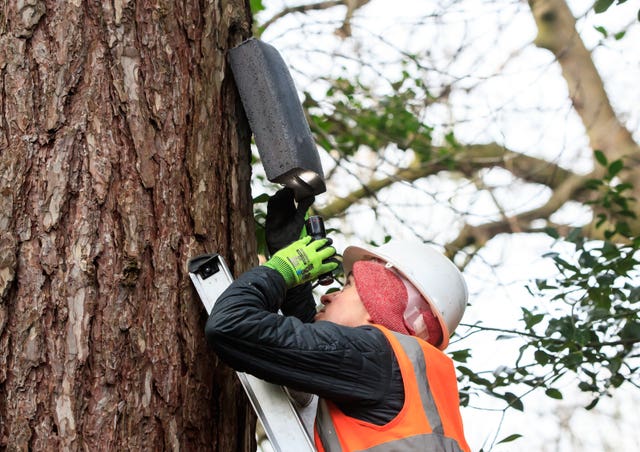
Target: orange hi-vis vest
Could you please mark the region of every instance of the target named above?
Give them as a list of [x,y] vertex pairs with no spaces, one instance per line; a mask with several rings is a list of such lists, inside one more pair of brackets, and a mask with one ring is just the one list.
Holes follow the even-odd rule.
[[455,371],[451,359],[442,352],[424,341],[414,337],[393,332],[383,327],[376,325],[385,335],[391,344],[401,371],[404,387],[404,405],[398,415],[387,424],[380,426],[347,416],[332,402],[325,400],[319,401],[315,425],[315,441],[318,451],[323,452],[371,451],[375,452],[410,451],[433,452],[470,452],[469,448],[464,437]]

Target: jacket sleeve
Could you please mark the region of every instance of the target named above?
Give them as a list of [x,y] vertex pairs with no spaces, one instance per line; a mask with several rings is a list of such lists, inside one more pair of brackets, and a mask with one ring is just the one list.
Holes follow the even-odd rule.
[[382,400],[389,391],[392,371],[392,350],[383,333],[376,328],[367,326],[351,328],[324,321],[313,323],[304,323],[297,317],[276,314],[286,297],[286,286],[280,274],[266,267],[256,267],[238,278],[218,299],[207,321],[206,330],[207,339],[222,360],[238,371],[247,372],[267,381],[318,395],[338,403],[353,401],[374,404]]
[[297,286],[286,291],[285,299],[280,307],[283,314],[289,316],[294,316],[301,320],[304,323],[309,323],[313,322],[316,312],[316,304],[313,296],[311,283],[307,282],[307,283]]

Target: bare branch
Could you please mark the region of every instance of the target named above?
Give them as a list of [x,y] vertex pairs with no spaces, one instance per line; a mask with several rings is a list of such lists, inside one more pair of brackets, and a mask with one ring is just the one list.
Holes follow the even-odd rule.
[[285,8],[273,16],[264,23],[261,28],[264,30],[280,19],[290,14],[297,13],[306,13],[310,11],[326,10],[338,6],[346,6],[346,11],[344,20],[342,26],[335,31],[336,35],[342,38],[346,38],[351,36],[351,21],[356,10],[370,2],[370,0],[328,0],[315,3],[295,6]]
[[293,7],[288,7],[277,13],[268,20],[261,26],[263,30],[269,27],[275,22],[280,19],[290,14],[297,13],[306,13],[310,11],[319,10],[323,10],[328,9],[345,4],[345,0],[329,0],[316,3],[295,6]]
[[351,20],[355,11],[359,8],[370,2],[370,0],[344,0],[347,8],[344,21],[342,26],[334,33],[343,39],[351,36]]
[[[482,145],[472,145],[465,147],[455,155],[455,171],[459,172],[468,177],[472,177],[482,168],[499,167],[509,170],[517,177],[529,182],[542,184],[547,186],[553,190],[561,186],[564,182],[573,177],[578,177],[572,172],[545,160],[510,151],[506,151],[503,147],[493,143]],[[419,179],[445,171],[452,171],[447,162],[439,161],[422,162],[418,157],[406,168],[398,169],[395,173],[384,178],[372,180],[343,198],[337,199],[318,211],[322,215],[328,218],[340,215],[351,205],[397,182],[413,182]]]
[[553,193],[549,200],[541,207],[514,216],[504,217],[500,221],[491,222],[476,226],[466,225],[455,240],[446,245],[447,255],[452,256],[460,250],[468,246],[479,248],[483,246],[492,238],[501,233],[528,232],[539,232],[539,230],[532,230],[531,221],[538,219],[547,219],[569,200],[575,198],[577,193],[582,191],[585,183],[590,177],[574,175],[565,180]]

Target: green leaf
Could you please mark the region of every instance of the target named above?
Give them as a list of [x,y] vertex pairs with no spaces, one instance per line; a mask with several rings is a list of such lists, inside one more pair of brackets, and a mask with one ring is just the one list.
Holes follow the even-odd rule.
[[590,410],[594,408],[598,403],[599,402],[599,398],[596,398],[593,400],[586,406],[585,407],[586,410]]
[[552,388],[548,388],[545,392],[546,395],[551,398],[560,400],[563,399],[563,395],[562,394],[558,389]]
[[598,214],[597,216],[598,220],[596,224],[596,228],[598,228],[607,220],[607,216],[604,214]]
[[558,268],[563,269],[569,270],[575,273],[579,273],[579,269],[565,260],[559,257],[555,257],[554,260],[555,261]]
[[620,332],[620,338],[627,340],[640,340],[640,323],[636,321],[629,320]]
[[261,224],[256,224],[255,233],[258,254],[261,254],[265,256],[269,255],[266,239],[265,229]]
[[541,291],[543,290],[556,289],[557,287],[551,284],[550,285],[548,281],[541,279],[536,279],[535,281],[537,289]]
[[603,35],[604,38],[606,38],[608,37],[608,33],[606,29],[604,27],[600,26],[594,26],[595,30],[599,32]]
[[453,360],[459,362],[467,362],[467,360],[471,357],[471,353],[469,349],[465,349],[463,350],[459,350],[451,353],[450,355]]
[[615,228],[615,232],[619,234],[624,237],[628,237],[632,235],[631,229],[630,228],[627,222],[625,222],[621,221],[616,224]]
[[544,314],[534,314],[523,306],[522,310],[523,316],[523,320],[527,329],[530,329],[537,324],[541,322],[544,318]]
[[550,356],[545,352],[541,350],[537,350],[534,354],[534,357],[537,363],[544,366],[544,365],[548,364]]
[[597,386],[590,384],[586,382],[580,382],[578,385],[578,387],[581,391],[586,392],[594,392],[597,390]]
[[264,4],[263,6],[262,0],[250,0],[250,9],[253,15],[265,9]]
[[585,187],[589,189],[595,190],[599,187],[603,185],[605,183],[600,179],[590,179],[585,182]]
[[626,380],[625,377],[620,374],[615,374],[617,375],[612,376],[610,380],[612,385],[617,388],[617,387],[621,386]]
[[596,159],[598,163],[599,163],[603,166],[607,166],[608,162],[608,161],[605,155],[602,151],[598,150],[597,149],[594,153]]
[[582,352],[577,351],[579,352],[573,352],[571,353],[563,360],[565,364],[569,369],[576,370],[580,364],[582,364],[583,360],[583,356]]
[[612,375],[614,375],[618,373],[622,365],[622,359],[616,358],[610,360],[608,365],[606,367],[608,368]]
[[620,40],[625,36],[626,32],[627,31],[622,31],[614,34],[614,39],[616,40]]
[[520,411],[524,411],[524,407],[522,402],[521,399],[514,394],[510,392],[506,392],[508,393],[505,393],[504,398],[509,404],[509,406]]
[[624,165],[622,161],[623,160],[618,159],[610,164],[608,168],[609,177],[613,178],[616,175],[623,169]]
[[590,342],[591,338],[591,331],[589,330],[578,330],[575,335],[575,340],[580,346],[584,346]]
[[523,436],[520,434],[513,434],[506,437],[498,442],[496,443],[499,444],[504,443],[511,442]]
[[614,0],[596,0],[595,4],[594,5],[594,11],[599,14],[604,12],[613,4]]
[[585,250],[580,255],[578,260],[579,264],[583,267],[593,268],[598,264],[597,260],[592,254]]
[[269,199],[269,195],[265,193],[262,194],[254,198],[253,199],[253,204],[258,204],[267,202]]
[[546,227],[544,230],[545,233],[551,237],[555,239],[557,239],[559,238],[559,234],[557,230],[557,229],[550,227]]
[[620,183],[614,187],[619,193],[633,188],[633,185],[629,183]]
[[602,247],[601,250],[603,257],[610,259],[617,257],[620,255],[620,251],[617,246],[610,242],[605,242]]

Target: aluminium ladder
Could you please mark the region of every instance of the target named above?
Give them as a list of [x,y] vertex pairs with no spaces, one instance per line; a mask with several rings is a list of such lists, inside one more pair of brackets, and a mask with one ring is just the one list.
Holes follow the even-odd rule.
[[[311,452],[316,450],[312,438],[312,429],[317,401],[317,396],[313,396],[312,401],[303,406],[292,401],[288,391],[285,387],[269,383],[244,372],[236,372],[274,450],[278,452]],[[209,314],[219,296],[232,282],[233,278],[222,256],[214,253],[201,255],[189,260],[188,265],[189,275],[202,303]]]

